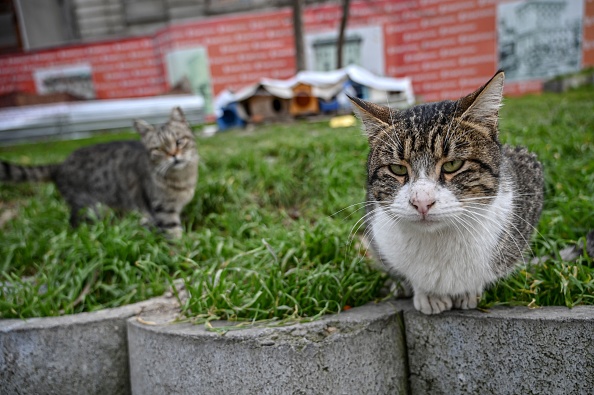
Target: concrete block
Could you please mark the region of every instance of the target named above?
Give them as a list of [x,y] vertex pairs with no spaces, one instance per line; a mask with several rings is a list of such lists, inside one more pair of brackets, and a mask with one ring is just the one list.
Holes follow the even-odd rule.
[[594,387],[594,306],[581,306],[570,309],[559,307],[548,307],[540,309],[529,309],[524,307],[506,308],[496,308],[487,313],[476,311],[452,311],[433,316],[426,316],[414,311],[404,311],[404,317],[409,361],[411,394],[593,394]]
[[175,299],[165,297],[118,308],[59,317],[36,318],[24,320],[12,319],[0,320],[0,394],[104,394],[117,395],[130,393],[127,343],[126,320],[146,310],[170,308],[178,303]]
[[[139,394],[293,394],[392,394],[407,393],[406,353],[403,336],[401,316],[395,303],[385,302],[352,309],[338,315],[328,316],[314,322],[281,327],[251,328],[229,331],[224,334],[208,331],[204,326],[187,323],[167,323],[169,317],[165,315],[142,315],[140,319],[132,318],[128,320],[128,338],[132,394]],[[212,326],[233,325],[227,322],[218,322]]]

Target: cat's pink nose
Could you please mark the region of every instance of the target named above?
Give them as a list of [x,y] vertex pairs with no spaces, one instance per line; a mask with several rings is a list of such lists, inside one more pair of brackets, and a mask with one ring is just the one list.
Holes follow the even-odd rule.
[[427,194],[419,193],[412,197],[409,202],[423,217],[426,216],[431,207],[435,204],[435,198]]

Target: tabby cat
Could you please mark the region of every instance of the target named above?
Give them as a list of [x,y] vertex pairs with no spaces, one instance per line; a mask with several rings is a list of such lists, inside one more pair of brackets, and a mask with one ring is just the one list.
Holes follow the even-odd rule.
[[444,101],[420,105],[400,111],[353,98],[355,110],[362,120],[370,145],[368,161],[366,232],[371,242],[371,249],[390,274],[404,279],[414,292],[413,302],[416,309],[426,314],[436,314],[453,308],[474,309],[485,287],[509,273],[523,256],[541,212],[543,201],[543,170],[535,155],[520,147],[502,146],[498,138],[498,113],[502,99],[504,73],[500,70],[490,81],[476,91],[456,101]]
[[172,110],[169,121],[158,129],[142,120],[135,120],[134,127],[141,136],[141,141],[118,141],[94,145],[76,150],[63,163],[38,166],[23,166],[1,161],[0,166],[0,181],[26,182],[31,181],[53,181],[71,209],[70,223],[76,228],[81,219],[81,209],[86,208],[97,210],[99,203],[121,210],[138,210],[152,223],[172,237],[179,238],[182,233],[180,213],[183,208],[193,197],[198,175],[198,155],[194,137],[181,109],[177,107]]

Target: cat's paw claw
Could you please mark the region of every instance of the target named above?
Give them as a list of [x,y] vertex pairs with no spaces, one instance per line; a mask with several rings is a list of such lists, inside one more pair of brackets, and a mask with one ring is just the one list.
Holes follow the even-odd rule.
[[414,295],[413,301],[415,309],[419,311],[424,314],[430,315],[431,314],[438,314],[444,311],[452,309],[452,300],[450,296],[444,295],[429,295],[421,293],[418,293]]
[[467,310],[468,309],[475,309],[477,306],[481,295],[476,293],[470,292],[471,293],[466,293],[462,295],[454,297],[453,302],[454,308]]

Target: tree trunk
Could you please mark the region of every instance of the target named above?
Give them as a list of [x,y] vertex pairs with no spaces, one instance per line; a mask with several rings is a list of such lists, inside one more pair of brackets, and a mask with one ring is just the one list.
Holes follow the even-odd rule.
[[342,0],[342,16],[340,25],[338,38],[337,45],[337,64],[336,66],[338,70],[343,67],[343,54],[344,38],[349,14],[349,10],[350,0]]
[[302,8],[302,4],[303,0],[293,0],[293,24],[294,28],[295,48],[296,64],[297,72],[301,71],[306,69],[305,61],[305,57],[303,35]]

